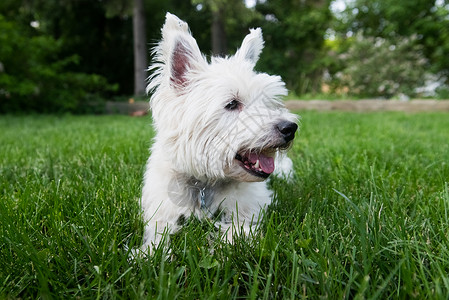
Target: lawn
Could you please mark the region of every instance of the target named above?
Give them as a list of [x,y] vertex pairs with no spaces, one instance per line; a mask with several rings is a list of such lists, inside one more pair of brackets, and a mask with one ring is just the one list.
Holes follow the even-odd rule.
[[144,168],[152,135],[149,117],[135,118],[124,116],[1,116],[0,122],[0,298],[110,298],[127,299],[220,298],[282,299],[446,298],[449,293],[449,115],[442,113],[379,113],[301,112],[301,130],[290,153],[295,163],[295,176],[293,184],[274,178],[270,183],[275,191],[275,201],[263,218],[260,232],[251,239],[239,238],[232,246],[215,239],[213,224],[193,220],[171,239],[171,254],[166,256],[160,249],[151,257],[128,260],[128,249],[139,245],[144,227],[138,204]]

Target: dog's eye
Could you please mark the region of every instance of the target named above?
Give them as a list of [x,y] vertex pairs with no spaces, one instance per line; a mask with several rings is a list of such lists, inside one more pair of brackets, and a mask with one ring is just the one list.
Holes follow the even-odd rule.
[[232,100],[226,104],[225,109],[230,110],[235,110],[239,108],[240,106],[240,102],[238,100],[234,99]]

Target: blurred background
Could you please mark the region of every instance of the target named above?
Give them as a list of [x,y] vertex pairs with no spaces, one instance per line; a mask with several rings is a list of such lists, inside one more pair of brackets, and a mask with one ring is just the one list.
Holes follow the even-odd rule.
[[449,0],[202,0],[0,0],[0,113],[31,112],[60,112],[83,113],[100,112],[106,101],[127,101],[131,98],[144,100],[145,79],[148,75],[144,70],[151,60],[150,50],[160,38],[160,31],[167,10],[187,22],[203,53],[207,55],[229,55],[234,53],[251,27],[262,27],[265,43],[265,48],[256,67],[258,71],[281,75],[290,90],[290,99],[353,99],[370,98],[407,100],[413,98],[449,99]]

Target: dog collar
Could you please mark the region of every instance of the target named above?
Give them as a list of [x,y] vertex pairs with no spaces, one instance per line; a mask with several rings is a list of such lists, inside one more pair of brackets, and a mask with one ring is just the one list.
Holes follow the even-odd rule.
[[194,184],[194,187],[199,190],[198,197],[200,208],[204,210],[207,208],[206,203],[206,185],[202,184],[201,181],[196,180]]
[[201,209],[205,209],[206,208],[205,199],[205,187],[204,187],[200,189],[199,195],[200,201],[200,205]]

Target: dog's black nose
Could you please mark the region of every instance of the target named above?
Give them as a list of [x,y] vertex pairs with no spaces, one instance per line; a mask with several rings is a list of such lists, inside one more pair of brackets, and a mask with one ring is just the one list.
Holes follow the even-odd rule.
[[281,135],[284,139],[286,143],[294,139],[295,133],[298,127],[299,126],[295,123],[288,121],[280,121],[276,126]]

